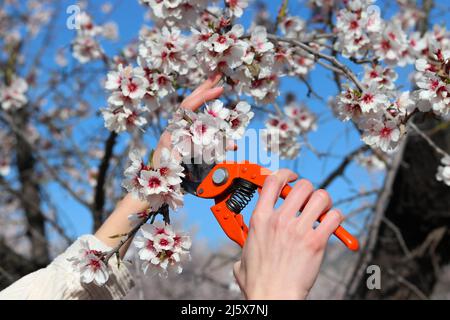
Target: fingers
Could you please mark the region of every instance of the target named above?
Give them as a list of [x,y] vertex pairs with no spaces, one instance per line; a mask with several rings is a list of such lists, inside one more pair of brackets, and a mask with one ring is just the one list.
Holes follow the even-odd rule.
[[314,191],[305,207],[302,212],[299,218],[299,223],[306,226],[311,227],[321,214],[327,211],[331,208],[332,203],[331,198],[328,193],[328,192],[322,189],[318,189],[320,190]]
[[216,88],[208,89],[208,90],[200,92],[194,95],[191,95],[182,102],[181,107],[187,109],[194,111],[204,104],[205,102],[218,98],[223,92],[223,87],[218,87]]
[[197,88],[192,92],[192,95],[196,95],[197,93],[202,92],[209,89],[213,88],[220,80],[222,76],[223,75],[219,72],[217,72],[210,75],[207,80],[206,80]]
[[327,239],[333,234],[338,227],[343,221],[344,217],[340,210],[337,209],[333,209],[328,212],[325,216],[325,217],[319,225],[315,230],[316,233],[323,237]]
[[302,179],[295,184],[291,191],[286,198],[282,205],[281,205],[279,211],[285,214],[291,218],[295,218],[299,210],[303,208],[312,194],[314,190],[313,185],[307,179]]
[[218,98],[223,92],[223,87],[213,88],[220,80],[223,75],[219,72],[213,74],[196,89],[185,99],[183,101],[180,106],[187,109],[194,111],[207,101]]
[[236,145],[235,141],[229,140],[228,142],[227,140],[226,149],[228,151],[236,151],[238,148],[237,143]]
[[273,208],[279,197],[281,190],[285,186],[287,182],[291,182],[297,179],[298,176],[290,170],[286,169],[281,169],[268,176],[265,180],[265,182],[261,191],[259,199],[256,206],[255,213],[259,212],[259,211],[270,214],[271,210],[267,210]]

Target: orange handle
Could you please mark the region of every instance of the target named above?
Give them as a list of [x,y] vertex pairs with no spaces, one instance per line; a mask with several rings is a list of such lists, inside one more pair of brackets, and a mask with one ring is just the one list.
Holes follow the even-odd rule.
[[[359,248],[359,244],[358,240],[354,237],[345,229],[341,226],[340,226],[335,230],[334,235],[344,243],[349,249],[353,251],[357,251]],[[288,185],[286,185],[282,190],[280,196],[281,198],[285,199],[292,189],[292,187]],[[325,218],[326,214],[322,214],[318,219],[319,223],[320,222]]]

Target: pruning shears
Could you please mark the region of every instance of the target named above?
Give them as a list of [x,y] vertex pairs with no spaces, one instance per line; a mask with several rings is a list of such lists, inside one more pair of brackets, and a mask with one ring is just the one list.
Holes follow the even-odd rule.
[[[212,212],[227,236],[243,248],[248,232],[248,228],[241,213],[243,209],[247,206],[256,190],[260,191],[267,176],[271,174],[270,170],[259,165],[247,161],[239,162],[226,161],[216,164],[183,164],[185,171],[185,176],[181,185],[185,191],[201,198],[210,199],[214,199],[215,203],[211,208]],[[355,251],[359,248],[358,240],[340,225],[334,233],[350,250]],[[280,196],[283,200],[286,198],[292,189],[288,184],[281,191]],[[319,223],[325,218],[325,213],[318,218]]]

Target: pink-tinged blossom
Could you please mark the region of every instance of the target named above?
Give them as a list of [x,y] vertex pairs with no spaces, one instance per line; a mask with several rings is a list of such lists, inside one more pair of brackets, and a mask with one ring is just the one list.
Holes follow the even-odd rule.
[[416,62],[416,68],[418,72],[416,75],[416,84],[419,89],[415,93],[418,103],[418,107],[420,111],[427,111],[432,110],[435,114],[444,116],[450,114],[450,76],[448,72],[450,63],[450,52],[447,52],[441,48],[438,44],[435,44],[432,52],[430,52],[431,56],[431,61],[424,59],[418,59]]
[[225,120],[229,117],[230,113],[230,110],[224,107],[223,103],[219,100],[215,100],[211,102],[206,104],[206,113],[207,113],[213,117],[218,119]]
[[361,95],[359,91],[349,88],[337,96],[335,101],[330,99],[330,103],[339,119],[344,121],[348,121],[352,119],[357,119],[362,115],[362,110],[360,104],[360,99]]
[[392,65],[396,65],[405,66],[406,62],[404,58],[403,53],[408,50],[408,45],[406,33],[402,30],[398,24],[393,23],[389,23],[383,30],[380,36],[375,40],[374,49],[375,55],[378,59],[383,60],[388,64]]
[[86,63],[92,60],[96,60],[101,58],[103,54],[103,50],[98,42],[94,38],[87,36],[80,36],[74,39],[72,44],[73,52],[73,56],[81,63]]
[[152,211],[156,211],[164,204],[168,204],[172,209],[176,209],[183,204],[183,196],[180,188],[181,178],[184,177],[183,168],[176,156],[172,154],[167,148],[162,148],[158,159],[152,159],[158,164],[153,166],[144,164],[141,153],[134,149],[129,155],[131,162],[124,173],[125,177],[122,183],[123,187],[136,198],[149,203]]
[[273,43],[270,42],[267,38],[267,32],[265,27],[261,26],[256,26],[252,32],[250,39],[250,43],[257,53],[261,54],[269,51],[273,49],[274,47]]
[[375,85],[380,89],[387,90],[395,90],[395,82],[398,78],[398,74],[393,69],[388,67],[383,67],[379,65],[375,66],[364,66],[365,71],[364,76],[362,82],[368,86]]
[[228,119],[229,125],[227,132],[227,136],[234,140],[241,139],[244,135],[247,127],[250,121],[254,117],[254,113],[251,110],[251,105],[244,101],[239,101],[233,109],[231,109],[230,115]]
[[193,1],[191,0],[140,0],[141,3],[148,5],[151,9],[151,18],[159,24],[164,24],[168,26],[187,27],[194,25],[197,18],[204,10],[206,7],[208,2],[204,0],[197,0]]
[[250,111],[250,105],[245,102],[240,102],[232,108],[228,108],[224,107],[222,102],[218,101],[210,101],[202,113],[195,113],[187,110],[179,109],[174,113],[173,117],[169,122],[168,130],[171,134],[173,148],[189,161],[193,158],[202,160],[208,163],[216,161],[222,161],[225,159],[226,147],[231,140],[240,138],[244,133],[246,127],[253,116],[253,112]]
[[138,180],[142,188],[142,192],[145,196],[155,194],[159,194],[168,191],[168,186],[165,180],[158,171],[152,170],[142,170],[138,179]]
[[143,126],[147,124],[147,120],[142,116],[142,108],[117,107],[111,106],[108,108],[100,110],[105,122],[105,127],[111,131],[118,133],[125,131],[131,131],[135,129]]
[[242,16],[244,12],[244,9],[247,8],[249,3],[248,0],[225,0],[225,3],[231,15],[236,17],[238,18]]
[[343,56],[360,58],[371,48],[371,44],[381,30],[383,29],[384,23],[376,10],[370,10],[369,7],[375,1],[369,0],[350,0],[345,3],[346,7],[338,11],[336,19],[336,26],[334,31],[337,35],[337,40],[335,44],[335,49],[342,52]]
[[189,58],[187,47],[189,45],[188,38],[181,34],[181,30],[175,27],[169,28],[164,26],[163,28],[147,35],[142,35],[139,47],[139,56],[146,61],[147,65],[153,69],[157,69],[164,74],[167,75],[174,73],[181,75],[186,75],[190,69],[194,68],[194,61]]
[[191,245],[190,237],[173,231],[171,226],[158,223],[146,224],[141,227],[141,235],[136,237],[133,242],[137,249],[139,257],[142,261],[142,268],[144,273],[153,272],[165,277],[168,275],[169,271],[173,270],[177,273],[182,273],[182,267],[181,263],[185,260],[190,258],[189,252]]
[[283,34],[287,37],[290,38],[299,38],[299,37],[306,29],[306,22],[300,18],[296,16],[287,16],[281,21],[280,25],[280,29]]
[[231,74],[231,71],[242,65],[246,51],[249,45],[244,41],[239,39],[244,35],[244,29],[242,25],[236,24],[227,33],[216,33],[208,29],[192,30],[196,44],[195,48],[200,64],[209,71],[213,71],[219,69],[227,73]]
[[98,286],[102,286],[108,281],[109,277],[109,272],[107,264],[104,261],[104,253],[96,250],[91,249],[86,241],[81,241],[81,248],[79,252],[78,256],[72,257],[68,259],[72,264],[73,269],[80,274],[80,281],[87,284],[92,283],[96,284]]
[[0,96],[1,102],[0,100],[1,105],[4,110],[10,110],[17,109],[22,107],[26,104],[28,100],[26,96],[26,93],[28,89],[28,83],[23,79],[18,77],[14,77],[9,86],[0,86]]
[[300,144],[297,140],[298,136],[298,132],[295,126],[292,122],[276,116],[270,116],[266,123],[266,129],[263,133],[262,137],[267,151],[269,151],[280,155],[280,157],[290,159],[295,159],[298,155],[300,151]]
[[184,177],[183,168],[176,159],[176,155],[171,152],[166,148],[162,148],[160,154],[158,161],[158,165],[154,168],[158,170],[158,171],[162,178],[164,178],[170,186],[175,186],[181,184],[182,181],[181,178]]
[[368,118],[361,126],[363,130],[362,140],[367,144],[371,146],[380,148],[384,152],[394,151],[396,148],[400,140],[400,130],[396,121],[392,120],[383,121],[373,118]]
[[385,93],[379,90],[377,85],[372,84],[371,86],[365,89],[362,93],[359,101],[359,105],[363,113],[366,113],[372,111],[377,112],[387,107],[388,102],[388,98]]
[[289,105],[285,106],[285,113],[291,120],[295,124],[297,131],[301,134],[307,133],[307,132],[316,130],[317,127],[315,115],[308,110],[305,105],[298,105],[294,103],[290,103]]

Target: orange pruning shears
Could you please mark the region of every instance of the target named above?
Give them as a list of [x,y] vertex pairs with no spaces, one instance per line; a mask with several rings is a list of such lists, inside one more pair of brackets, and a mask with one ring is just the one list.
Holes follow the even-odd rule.
[[[251,163],[247,161],[241,162],[235,162],[228,161],[210,165],[206,164],[183,164],[185,169],[185,178],[183,179],[182,186],[186,192],[193,194],[201,198],[214,199],[216,204],[210,208],[222,228],[228,237],[243,248],[248,232],[248,228],[243,219],[241,212],[248,204],[256,190],[260,190],[262,187],[266,178],[271,172],[267,169],[257,164]],[[351,250],[356,251],[359,247],[358,240],[340,225],[333,233]],[[285,199],[292,188],[287,184],[281,191],[280,197]],[[319,223],[324,219],[325,213],[318,218]]]

